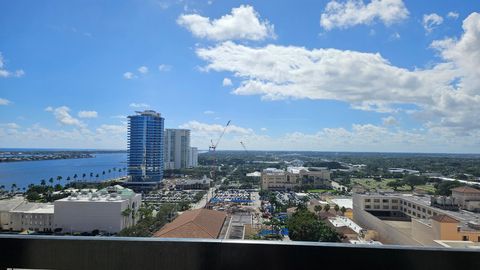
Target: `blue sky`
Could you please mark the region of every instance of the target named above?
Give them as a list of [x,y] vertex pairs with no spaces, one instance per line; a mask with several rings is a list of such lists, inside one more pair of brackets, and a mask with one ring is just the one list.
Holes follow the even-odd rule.
[[0,9],[0,147],[126,148],[126,116],[137,110],[152,109],[159,111],[166,119],[166,127],[192,128],[192,144],[204,150],[212,138],[216,138],[227,120],[233,121],[218,149],[241,149],[240,140],[252,149],[279,150],[440,152],[480,152],[480,125],[476,120],[480,114],[480,74],[476,67],[480,65],[480,7],[476,1],[351,1],[168,1],[137,0],[123,1],[2,1]]

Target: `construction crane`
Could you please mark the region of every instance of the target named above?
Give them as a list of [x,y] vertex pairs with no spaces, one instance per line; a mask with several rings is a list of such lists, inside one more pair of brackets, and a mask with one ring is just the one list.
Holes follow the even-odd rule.
[[211,173],[211,175],[214,181],[215,181],[215,173],[217,169],[216,166],[216,160],[215,153],[218,146],[227,129],[231,122],[231,120],[229,120],[225,126],[216,143],[213,142],[213,138],[211,141],[211,145],[209,147],[209,152],[212,152],[213,160],[213,170]]
[[240,141],[240,143],[245,151],[247,154],[248,152],[248,151],[244,143],[245,142]]

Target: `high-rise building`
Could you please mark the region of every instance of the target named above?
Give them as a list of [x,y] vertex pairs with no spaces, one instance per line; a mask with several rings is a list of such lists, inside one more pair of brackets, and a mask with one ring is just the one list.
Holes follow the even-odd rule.
[[190,146],[190,130],[186,129],[165,129],[165,169],[179,169],[191,167],[190,166],[191,151]]
[[191,147],[190,150],[190,162],[189,167],[197,167],[198,165],[198,148],[196,147]]
[[155,185],[162,180],[163,176],[164,156],[164,120],[159,113],[152,110],[145,110],[129,117],[128,132],[128,174],[130,177],[129,186],[144,186]]

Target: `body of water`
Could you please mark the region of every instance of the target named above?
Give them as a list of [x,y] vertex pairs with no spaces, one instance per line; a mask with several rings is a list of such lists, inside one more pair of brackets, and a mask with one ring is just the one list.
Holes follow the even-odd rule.
[[[48,179],[54,178],[54,184],[60,183],[56,180],[57,176],[62,176],[63,178],[60,182],[63,186],[67,182],[65,178],[70,177],[73,182],[73,176],[77,174],[77,181],[82,179],[82,174],[86,173],[85,181],[100,181],[112,178],[126,175],[127,157],[127,153],[103,153],[99,154],[94,154],[94,158],[69,159],[55,160],[28,161],[12,162],[8,162],[0,163],[0,185],[5,185],[5,189],[10,190],[11,185],[14,183],[20,188],[26,187],[30,184],[40,184],[41,180],[45,179],[49,185]],[[90,173],[93,173],[93,177],[90,179]],[[115,173],[113,167],[117,169]],[[122,172],[117,172],[121,168]],[[111,173],[107,173],[110,168]],[[105,175],[101,174],[105,170]],[[94,177],[98,174],[98,178]]]

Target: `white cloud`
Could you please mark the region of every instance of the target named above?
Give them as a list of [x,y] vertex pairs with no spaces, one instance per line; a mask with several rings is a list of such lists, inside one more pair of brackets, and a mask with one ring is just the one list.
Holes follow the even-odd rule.
[[143,74],[144,74],[148,73],[148,69],[149,71],[148,67],[144,66],[142,66],[138,68],[138,71]]
[[221,18],[212,20],[210,18],[201,16],[197,14],[182,14],[177,20],[178,24],[188,29],[195,36],[201,38],[205,38],[218,41],[227,40],[262,40],[268,38],[275,38],[274,30],[274,26],[267,21],[268,20],[261,21],[258,14],[251,5],[242,5],[237,8],[232,8],[231,13],[223,16]]
[[451,13],[450,11],[447,15],[448,18],[457,19],[459,17],[459,13],[451,11]]
[[210,110],[207,110],[203,112],[204,114],[209,115],[215,114],[215,112]]
[[158,66],[158,70],[161,72],[167,72],[171,70],[172,68],[172,66],[164,64],[161,64]]
[[10,71],[5,68],[5,62],[2,54],[0,51],[0,78],[17,77],[21,77],[25,75],[25,73],[22,69],[14,71]]
[[96,118],[98,117],[98,113],[95,111],[82,111],[78,112],[78,117],[81,118]]
[[146,108],[150,107],[150,105],[143,103],[131,103],[129,106],[133,108]]
[[464,33],[460,39],[449,38],[432,42],[431,47],[437,49],[444,61],[423,69],[417,68],[411,70],[393,65],[379,54],[335,49],[307,49],[302,47],[271,45],[260,47],[251,47],[228,41],[209,48],[198,48],[195,53],[208,64],[203,69],[224,72],[229,72],[240,80],[240,85],[231,92],[238,95],[259,95],[265,100],[298,99],[329,100],[337,100],[349,103],[352,108],[387,113],[402,110],[403,105],[415,106],[412,116],[423,122],[427,129],[447,127],[457,135],[473,134],[474,130],[480,130],[480,122],[471,119],[480,114],[480,62],[480,24],[480,14],[474,12],[463,21]]
[[[183,124],[178,127],[186,129],[191,129],[193,134],[194,133],[205,136],[209,135],[214,136],[219,136],[226,126],[218,124],[211,124],[203,123],[196,121],[190,121]],[[249,134],[253,134],[253,130],[249,128],[245,128],[230,124],[226,130],[226,134],[242,134],[244,135]]]
[[135,73],[130,72],[125,72],[123,75],[124,78],[127,79],[134,79],[138,77],[134,74]]
[[388,126],[394,126],[398,125],[398,122],[396,118],[392,116],[390,116],[382,118],[383,125]]
[[115,134],[126,135],[127,133],[127,125],[113,125],[103,124],[98,128],[96,129],[97,133],[102,134]]
[[443,23],[443,19],[442,17],[435,13],[430,13],[432,14],[424,14],[423,19],[423,26],[427,33],[429,33],[439,25]]
[[264,132],[268,131],[268,129],[264,127],[263,126],[260,130],[263,132]]
[[382,21],[386,26],[399,22],[408,18],[409,13],[402,0],[373,0],[366,5],[363,0],[348,0],[343,2],[331,1],[326,5],[324,12],[321,15],[320,24],[324,29],[329,30],[336,28],[345,29],[356,25],[363,24],[369,25],[378,20]]
[[0,127],[4,127],[10,129],[18,129],[21,127],[18,124],[14,123],[6,123],[4,124],[0,124]]
[[49,106],[45,108],[44,111],[49,112],[53,112],[54,108],[53,110],[53,107]]
[[11,101],[7,99],[1,98],[0,99],[0,105],[7,105],[11,104]]
[[230,86],[232,85],[232,81],[228,78],[224,78],[222,84],[224,86]]
[[56,119],[61,125],[74,126],[81,128],[85,128],[86,126],[84,123],[70,115],[70,109],[66,106],[62,106],[54,109],[50,107],[46,107],[46,111],[52,112]]

